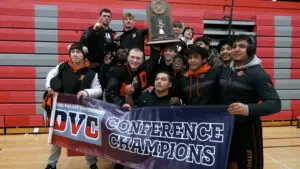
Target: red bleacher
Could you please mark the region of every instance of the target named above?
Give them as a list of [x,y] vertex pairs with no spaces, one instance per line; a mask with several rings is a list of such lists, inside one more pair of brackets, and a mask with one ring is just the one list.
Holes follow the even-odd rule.
[[32,103],[28,104],[22,104],[17,103],[9,104],[2,104],[1,102],[0,107],[0,116],[5,115],[9,116],[10,115],[35,115],[37,110],[36,111],[36,106],[35,102],[33,105]]
[[1,128],[5,127],[4,122],[4,116],[0,116],[0,128]]
[[15,66],[0,66],[0,77],[2,81],[2,79],[11,78],[17,78],[15,79],[22,78],[36,78],[36,72],[35,67],[31,67]]

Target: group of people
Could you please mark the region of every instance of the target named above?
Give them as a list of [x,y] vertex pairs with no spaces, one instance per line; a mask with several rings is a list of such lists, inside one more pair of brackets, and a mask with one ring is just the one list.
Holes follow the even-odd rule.
[[[281,101],[268,74],[264,70],[261,65],[261,61],[256,55],[256,49],[254,39],[245,35],[238,35],[231,40],[225,39],[220,41],[217,49],[210,49],[211,38],[204,36],[193,39],[194,30],[190,27],[183,28],[180,22],[173,21],[173,29],[174,39],[180,40],[175,43],[156,45],[150,46],[150,58],[145,60],[144,49],[144,43],[148,35],[148,29],[142,30],[134,28],[134,16],[126,12],[123,17],[123,34],[119,35],[109,27],[112,14],[110,10],[105,8],[101,10],[99,20],[92,26],[85,31],[79,41],[68,46],[69,60],[58,65],[48,73],[46,81],[46,90],[50,96],[56,92],[76,94],[77,98],[84,97],[90,97],[104,100],[121,106],[129,110],[135,107],[151,106],[192,105],[228,105],[228,114],[235,115],[235,123],[228,162],[228,168],[250,169],[255,168],[263,168],[262,125],[259,117],[281,111]],[[51,152],[46,169],[55,169],[60,155],[60,147],[52,145]],[[91,169],[97,169],[97,158],[87,154],[86,159]],[[124,168],[119,164],[114,164],[115,169]]]

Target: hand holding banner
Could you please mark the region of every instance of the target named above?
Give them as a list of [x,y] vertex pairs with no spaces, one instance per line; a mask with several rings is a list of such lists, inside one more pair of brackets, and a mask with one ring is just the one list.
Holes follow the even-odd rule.
[[141,169],[180,169],[184,168],[195,169],[203,168],[212,169],[226,168],[230,142],[232,134],[233,124],[233,116],[229,115],[224,106],[205,107],[149,107],[134,109],[130,112],[125,112],[118,106],[97,100],[88,98],[84,98],[81,103],[77,103],[76,97],[71,95],[60,94],[57,101],[56,110],[52,115],[53,133],[51,143],[78,151],[108,159],[132,168]]

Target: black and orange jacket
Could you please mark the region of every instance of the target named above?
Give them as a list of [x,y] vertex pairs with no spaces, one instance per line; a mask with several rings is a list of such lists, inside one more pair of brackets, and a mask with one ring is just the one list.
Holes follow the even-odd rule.
[[156,73],[157,64],[160,52],[155,50],[151,48],[151,54],[150,59],[147,60],[143,62],[136,72],[132,72],[130,69],[129,65],[123,65],[118,67],[114,67],[110,70],[108,75],[106,76],[109,76],[108,81],[108,83],[106,87],[106,99],[110,102],[119,105],[121,105],[125,103],[125,98],[126,94],[125,91],[125,87],[130,84],[132,84],[133,79],[136,77],[136,79],[137,83],[134,85],[135,91],[133,95],[133,100],[137,99],[137,98],[141,93],[142,91],[151,85],[153,85],[153,82],[156,75],[155,73]]
[[120,37],[120,45],[125,47],[126,49],[131,50],[133,48],[138,48],[144,51],[144,41],[146,36],[148,32],[148,29],[143,29],[139,30],[135,28],[132,29],[128,31],[126,31],[124,30],[122,35]]
[[[125,89],[128,85],[132,84],[133,79],[138,75],[138,71],[136,72],[132,72],[130,69],[129,65],[123,65],[119,67],[114,67],[110,72],[108,83],[106,87],[106,97],[107,101],[118,105],[121,105],[125,103],[125,98],[126,94]],[[135,92],[133,96],[133,98],[136,98],[140,93]]]
[[[77,94],[79,91],[84,90],[88,93],[89,97],[96,98],[100,97],[102,93],[102,89],[98,79],[98,74],[93,71],[89,69],[89,62],[86,60],[83,67],[76,69],[69,58],[69,60],[58,65],[48,73],[46,80],[46,86],[45,84],[46,89],[50,87],[53,88],[50,82],[52,78],[58,77],[61,83],[61,87],[58,92],[62,93]],[[51,107],[52,100],[51,102],[52,96],[46,93],[44,96],[44,100],[42,105],[45,109],[46,105]]]
[[[92,82],[96,74],[95,72],[89,69],[89,63],[86,59],[84,66],[82,68],[76,69],[69,58],[69,60],[68,61],[63,63],[58,66],[58,74],[54,76],[59,76],[62,86],[59,90],[60,93],[63,93],[76,94],[81,90],[87,89],[91,88]],[[47,81],[51,80],[52,76],[51,74],[48,74]],[[48,81],[46,85],[46,86],[49,85]]]
[[218,85],[218,81],[219,69],[210,68],[210,66],[206,64],[205,64],[196,71],[198,72],[192,72],[190,69],[181,79],[181,81],[180,86],[177,86],[178,90],[180,90],[184,94],[180,94],[185,98],[181,98],[184,102],[185,104],[192,105],[214,105],[218,104],[219,96]]

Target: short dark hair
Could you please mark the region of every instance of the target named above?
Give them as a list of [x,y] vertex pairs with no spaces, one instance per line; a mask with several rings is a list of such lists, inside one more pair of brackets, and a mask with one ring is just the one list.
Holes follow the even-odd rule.
[[177,52],[178,54],[177,47],[174,43],[167,43],[169,44],[166,44],[163,46],[163,50],[168,49],[166,48],[174,50],[176,54]]
[[196,45],[191,45],[187,50],[187,55],[189,60],[190,56],[195,55],[200,55],[202,59],[205,59],[209,57],[209,51],[205,48],[200,47]]
[[185,31],[189,29],[191,29],[193,33],[192,36],[193,38],[194,33],[194,29],[191,27],[188,27],[184,28],[184,29],[182,33],[184,36]]
[[210,44],[212,40],[209,36],[204,36],[206,35],[199,37],[198,37],[194,40],[194,44],[198,43],[196,42],[201,42],[202,41],[205,45],[210,46]]
[[225,45],[230,45],[228,46],[232,47],[232,40],[230,40],[227,38],[220,40],[218,45],[217,49],[220,53],[222,47]]
[[243,40],[247,41],[249,45],[255,45],[255,38],[253,37],[248,36],[250,35],[236,35],[233,39],[233,43],[235,43],[239,41],[243,41]]
[[177,58],[181,59],[185,65],[188,65],[187,59],[181,54],[178,54],[174,56],[173,60],[175,60]]
[[169,82],[172,82],[172,80],[170,72],[166,70],[159,70],[155,76],[156,78],[157,74],[162,73],[169,75],[168,76]]
[[115,49],[115,53],[116,52],[121,49],[125,50],[128,54],[128,51],[124,46],[120,45],[121,46],[117,46]]
[[102,13],[106,12],[104,13],[110,13],[111,15],[111,10],[107,8],[103,8],[103,10],[102,8],[99,14],[101,17]]

